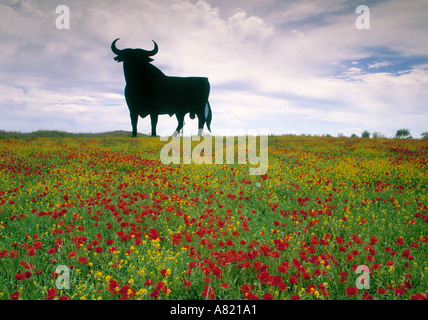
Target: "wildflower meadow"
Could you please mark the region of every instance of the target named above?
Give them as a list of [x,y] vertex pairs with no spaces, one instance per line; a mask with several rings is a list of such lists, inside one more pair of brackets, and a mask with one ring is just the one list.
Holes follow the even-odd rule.
[[161,148],[169,142],[147,137],[63,137],[0,139],[0,300],[132,300],[267,300],[419,300],[428,298],[428,140],[344,138],[292,136],[268,136],[268,169],[265,174],[251,175],[248,169],[255,165],[239,163],[236,154],[234,163],[190,164],[163,164],[160,159]]

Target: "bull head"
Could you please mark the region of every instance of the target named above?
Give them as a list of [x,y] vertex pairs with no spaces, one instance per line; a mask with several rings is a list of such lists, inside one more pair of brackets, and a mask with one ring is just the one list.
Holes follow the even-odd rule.
[[150,51],[145,50],[141,49],[129,49],[129,48],[121,50],[116,48],[116,42],[120,39],[118,38],[112,42],[111,49],[117,56],[113,59],[117,61],[117,62],[121,62],[129,58],[147,59],[148,63],[154,60],[150,58],[150,56],[154,56],[158,51],[158,46],[155,41],[152,40],[154,44],[154,49]]

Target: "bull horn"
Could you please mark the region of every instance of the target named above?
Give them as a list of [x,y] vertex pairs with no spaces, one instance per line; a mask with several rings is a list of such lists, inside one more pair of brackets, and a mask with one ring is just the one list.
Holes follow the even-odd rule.
[[156,54],[158,51],[158,47],[157,43],[153,40],[152,40],[154,44],[154,49],[151,51],[146,51],[146,52],[148,56],[152,56]]
[[122,50],[117,49],[116,46],[116,42],[121,38],[118,38],[114,40],[111,45],[111,50],[117,55],[119,55],[120,54]]

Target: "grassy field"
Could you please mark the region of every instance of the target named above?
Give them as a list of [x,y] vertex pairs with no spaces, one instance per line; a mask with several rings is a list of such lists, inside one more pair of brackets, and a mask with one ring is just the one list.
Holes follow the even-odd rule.
[[132,140],[127,133],[96,135],[31,135],[2,133],[0,144],[0,299],[158,299],[307,299],[311,300],[362,299],[384,300],[428,298],[428,176],[428,140],[414,140],[279,136],[269,136],[269,168],[265,175],[249,175],[249,164],[217,164],[162,164],[159,153],[166,143],[158,138],[140,137]]

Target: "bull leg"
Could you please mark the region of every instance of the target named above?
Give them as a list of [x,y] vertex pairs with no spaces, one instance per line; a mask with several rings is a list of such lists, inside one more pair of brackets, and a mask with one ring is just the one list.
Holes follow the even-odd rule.
[[150,114],[151,120],[151,136],[154,137],[156,136],[156,130],[158,119],[158,114]]
[[177,137],[178,136],[180,131],[183,127],[184,123],[184,115],[182,115],[176,114],[177,122],[178,120],[178,125],[174,133],[173,132],[173,137]]
[[205,122],[205,118],[203,114],[198,114],[198,136],[202,136],[203,129]]
[[131,113],[130,115],[131,119],[132,131],[132,137],[137,137],[137,128],[138,118],[138,114],[135,114]]

